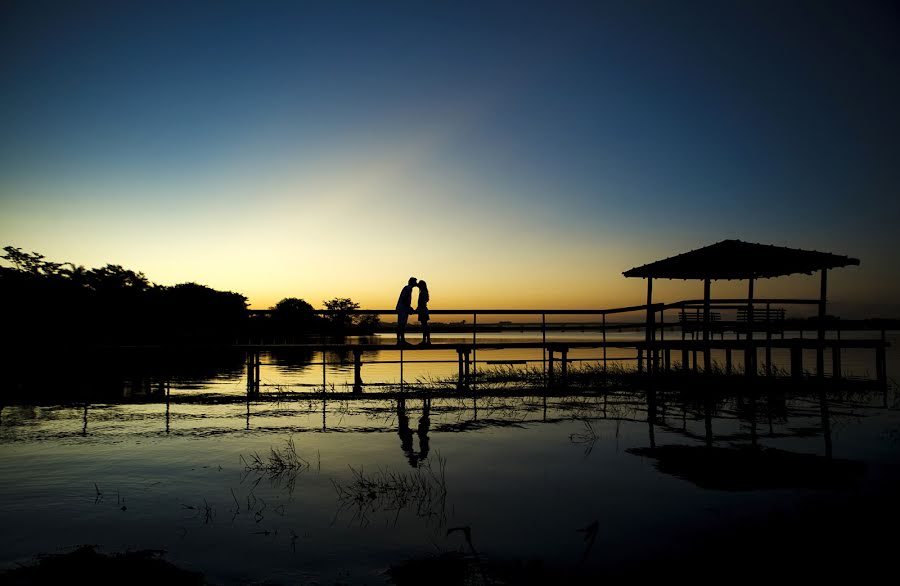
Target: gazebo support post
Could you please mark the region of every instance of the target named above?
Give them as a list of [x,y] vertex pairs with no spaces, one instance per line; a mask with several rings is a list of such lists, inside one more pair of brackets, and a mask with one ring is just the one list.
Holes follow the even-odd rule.
[[707,277],[704,281],[704,303],[703,326],[703,336],[704,346],[703,350],[704,358],[704,372],[708,374],[711,373],[711,353],[709,344],[710,336],[710,298],[711,280]]
[[654,328],[654,313],[652,309],[652,292],[653,278],[647,278],[647,300],[646,315],[645,338],[647,349],[647,370],[648,374],[653,372],[654,368],[653,352],[653,341],[655,337]]
[[817,356],[817,376],[824,377],[824,350],[826,309],[827,287],[827,269],[823,268],[821,272],[820,297],[818,316],[818,333]]
[[754,344],[753,346],[754,326],[753,300],[754,298],[754,278],[749,278],[748,291],[747,316],[747,328],[746,341],[747,345],[745,351],[745,374],[750,377],[756,373],[756,352]]

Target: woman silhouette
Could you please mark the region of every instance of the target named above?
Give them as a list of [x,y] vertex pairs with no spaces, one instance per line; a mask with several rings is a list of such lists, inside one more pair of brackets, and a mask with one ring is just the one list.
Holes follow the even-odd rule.
[[430,297],[426,282],[419,279],[418,284],[419,292],[417,301],[418,305],[416,310],[418,313],[418,319],[421,324],[423,335],[422,344],[430,344],[430,332],[428,327],[429,315],[429,311],[427,305]]

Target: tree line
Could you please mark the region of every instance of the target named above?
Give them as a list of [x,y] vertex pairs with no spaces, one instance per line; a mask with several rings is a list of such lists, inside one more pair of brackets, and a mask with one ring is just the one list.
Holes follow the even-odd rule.
[[144,274],[113,264],[91,269],[68,262],[51,262],[41,254],[6,245],[0,258],[11,266],[0,266],[0,302],[3,308],[3,327],[0,336],[6,343],[73,343],[122,345],[161,344],[228,343],[242,337],[367,334],[373,332],[379,324],[377,316],[358,315],[359,304],[348,298],[336,298],[322,302],[329,313],[323,317],[305,300],[294,297],[282,299],[265,314],[249,315],[247,297],[239,293],[218,290],[193,282],[167,286],[151,283]]

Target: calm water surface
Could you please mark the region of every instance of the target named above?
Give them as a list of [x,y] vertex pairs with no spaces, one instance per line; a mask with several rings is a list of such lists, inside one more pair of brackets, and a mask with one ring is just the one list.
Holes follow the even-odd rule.
[[[514,396],[351,396],[338,392],[310,394],[305,384],[322,380],[321,356],[266,354],[261,373],[263,392],[248,399],[241,359],[197,378],[173,377],[166,392],[149,392],[135,380],[124,380],[115,398],[82,404],[6,405],[0,411],[0,508],[4,529],[0,537],[0,563],[5,567],[30,561],[36,553],[63,553],[80,544],[96,544],[102,552],[163,548],[167,559],[218,584],[337,582],[385,584],[387,568],[404,561],[471,549],[493,563],[533,562],[556,576],[600,575],[648,561],[703,550],[711,537],[775,519],[804,519],[803,512],[866,502],[891,507],[899,471],[900,414],[896,389],[772,385],[768,388],[656,389],[614,387],[547,396],[531,391]],[[455,375],[455,354],[446,365],[404,365],[404,380]],[[364,377],[399,381],[390,351],[376,357],[386,364],[364,366]],[[326,366],[326,376],[352,375],[352,366]],[[896,342],[889,363],[891,377],[896,371]],[[471,544],[453,527],[469,527]],[[867,357],[854,365],[863,372]],[[893,517],[897,508],[879,513]]]

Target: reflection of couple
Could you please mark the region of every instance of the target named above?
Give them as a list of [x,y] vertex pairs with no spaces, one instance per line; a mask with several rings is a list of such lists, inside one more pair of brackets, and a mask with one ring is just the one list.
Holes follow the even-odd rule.
[[[401,291],[396,307],[398,315],[397,320],[398,327],[397,334],[397,343],[400,344],[406,343],[405,336],[405,330],[409,315],[412,313],[417,313],[419,322],[421,323],[423,335],[422,343],[427,344],[431,342],[429,327],[428,329],[429,313],[427,305],[430,297],[426,282],[421,280],[417,281],[416,277],[411,277],[406,285]],[[417,301],[418,305],[414,310],[412,306],[412,290],[416,287],[420,288]]]
[[418,436],[420,449],[418,453],[413,450],[413,431],[409,425],[409,417],[406,411],[405,398],[400,397],[397,404],[398,426],[398,433],[401,439],[401,448],[413,468],[417,467],[419,463],[427,459],[429,451],[429,442],[428,433],[430,425],[430,416],[431,398],[423,399],[423,410],[415,432]]

